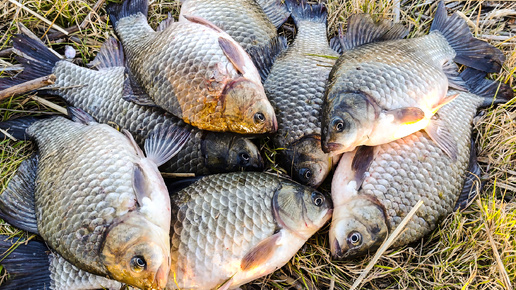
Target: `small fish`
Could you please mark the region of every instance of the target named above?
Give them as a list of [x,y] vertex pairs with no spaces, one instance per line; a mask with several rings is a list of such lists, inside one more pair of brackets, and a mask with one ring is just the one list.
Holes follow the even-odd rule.
[[0,217],[16,227],[40,235],[51,248],[82,270],[144,289],[164,288],[167,282],[170,265],[170,200],[166,186],[158,170],[158,166],[164,163],[184,145],[189,133],[179,128],[156,131],[145,143],[146,158],[129,133],[123,134],[108,125],[96,123],[91,116],[76,108],[69,108],[75,122],[59,116],[41,119],[30,117],[0,122],[0,127],[19,140],[33,139],[39,148],[35,156],[24,161],[4,192],[0,196]]
[[332,196],[335,208],[329,234],[332,255],[336,258],[351,258],[362,255],[379,247],[385,239],[400,223],[419,200],[423,200],[423,205],[409,221],[401,235],[394,242],[393,247],[399,247],[419,240],[434,229],[440,221],[456,209],[465,208],[481,188],[479,177],[481,173],[476,158],[474,144],[471,140],[472,122],[478,107],[492,105],[493,97],[498,91],[496,102],[507,101],[514,96],[510,86],[487,80],[484,73],[468,68],[461,75],[467,78],[471,93],[454,90],[449,90],[448,95],[458,95],[453,103],[445,105],[432,118],[439,118],[453,133],[453,140],[458,146],[456,161],[444,153],[425,131],[420,131],[393,142],[373,147],[362,146],[352,152],[343,154],[332,181]]
[[451,139],[453,134],[437,119],[431,119],[439,108],[453,100],[458,94],[447,94],[448,86],[464,91],[464,80],[459,77],[455,62],[486,72],[498,72],[505,58],[502,52],[489,44],[473,37],[465,21],[457,14],[448,17],[442,0],[437,7],[436,14],[428,35],[410,39],[402,39],[408,32],[398,24],[394,25],[384,22],[375,24],[368,15],[355,15],[350,18],[347,34],[341,40],[343,52],[332,70],[325,96],[322,119],[322,146],[324,151],[339,153],[351,151],[357,146],[363,145],[372,146],[387,143],[423,129],[450,157],[455,158],[457,154],[457,146]]
[[[326,31],[327,13],[326,8],[323,4],[311,5],[293,0],[285,1],[298,30],[292,45],[288,49],[284,38],[274,42],[272,46],[261,50],[255,49],[252,54],[261,56],[257,63],[262,75],[266,75],[264,86],[268,97],[277,113],[278,125],[278,133],[273,137],[274,145],[278,148],[286,148],[279,152],[279,164],[287,170],[288,174],[301,183],[316,187],[322,183],[332,168],[334,157],[337,162],[339,158],[323,152],[321,148],[321,111],[326,83],[331,69],[339,54],[329,47]],[[275,58],[278,52],[282,54]]]
[[[332,211],[331,199],[320,193],[300,184],[266,173],[249,173],[242,172],[206,176],[195,181],[176,192],[177,188],[171,194],[173,216],[171,222],[171,251],[172,263],[167,289],[213,289],[219,285],[223,288],[233,288],[273,272],[288,262],[308,239],[330,219]],[[118,287],[117,282],[84,272],[52,251],[47,258],[46,247],[38,242],[30,241],[27,249],[22,245],[0,262],[15,278],[8,285],[30,286],[40,289],[47,285],[62,285],[63,290],[71,285],[79,285],[85,289],[104,287]],[[32,275],[38,266],[41,275],[28,281],[20,280],[25,275]],[[3,238],[0,242],[0,250],[10,248],[10,242],[2,242]],[[28,267],[14,267],[13,263],[25,265]]]
[[181,22],[187,19],[182,15],[200,17],[212,23],[227,33],[248,52],[252,48],[257,48],[269,46],[272,41],[278,37],[277,28],[281,26],[289,17],[289,13],[283,3],[279,0],[263,0],[259,1],[251,0],[183,0],[179,17]]
[[[121,5],[111,5],[107,8],[116,31],[123,45],[131,75],[126,83],[126,99],[142,104],[159,106],[187,123],[204,130],[217,131],[228,131],[245,134],[276,132],[277,122],[274,111],[265,94],[259,74],[249,56],[237,42],[215,25],[199,17],[189,16],[182,22],[169,22],[168,26],[157,32],[151,29],[146,19],[148,0],[127,0]],[[138,94],[143,90],[147,95]]]
[[264,165],[258,148],[255,144],[245,137],[230,133],[220,133],[200,130],[187,124],[157,107],[142,106],[123,100],[123,84],[125,77],[124,57],[123,50],[119,42],[111,38],[102,46],[97,56],[90,64],[98,70],[80,67],[70,62],[62,60],[53,53],[38,39],[31,38],[26,35],[20,34],[13,38],[13,46],[17,55],[17,60],[25,66],[24,71],[13,79],[7,78],[0,78],[0,89],[53,73],[56,77],[56,83],[48,88],[44,93],[59,95],[70,105],[82,109],[95,118],[98,122],[115,125],[130,132],[141,147],[146,139],[154,130],[177,126],[183,128],[191,133],[187,142],[177,155],[160,167],[161,171],[171,173],[194,173],[198,175],[204,175],[242,170],[262,170]]

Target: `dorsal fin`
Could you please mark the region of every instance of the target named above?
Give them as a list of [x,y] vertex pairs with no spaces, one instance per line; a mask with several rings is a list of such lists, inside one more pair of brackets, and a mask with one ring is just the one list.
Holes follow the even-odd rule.
[[214,24],[207,20],[201,17],[197,16],[186,15],[182,15],[184,18],[191,22],[197,23],[203,25],[212,29],[218,32],[223,32],[223,30],[222,30]]
[[100,50],[94,60],[87,64],[91,68],[95,68],[99,70],[107,68],[118,67],[124,67],[125,59],[124,55],[123,48],[120,42],[115,39],[114,37],[110,37],[102,46]]
[[245,73],[245,55],[243,55],[243,50],[239,49],[239,48],[236,43],[224,37],[219,37],[218,39],[219,45],[223,51],[230,61],[241,74],[244,75]]
[[80,108],[69,106],[67,108],[68,114],[72,121],[81,123],[86,125],[90,123],[97,123],[97,121],[89,114]]
[[175,23],[175,20],[169,11],[168,16],[168,17],[160,23],[156,29],[157,32],[165,30],[167,27],[171,26],[172,23]]
[[284,51],[288,48],[287,40],[284,36],[279,36],[271,42],[268,46],[262,47],[251,47],[248,52],[260,75],[263,84],[268,76],[276,58],[278,57],[280,53]]
[[256,0],[257,4],[261,6],[262,9],[274,26],[278,28],[287,20],[290,14],[286,6],[282,3],[285,1],[279,0]]
[[376,22],[373,21],[370,15],[366,14],[354,14],[348,18],[348,25],[346,33],[340,39],[343,50],[349,50],[364,44],[387,40],[400,39],[404,37],[408,34],[408,29],[401,24],[385,20]]

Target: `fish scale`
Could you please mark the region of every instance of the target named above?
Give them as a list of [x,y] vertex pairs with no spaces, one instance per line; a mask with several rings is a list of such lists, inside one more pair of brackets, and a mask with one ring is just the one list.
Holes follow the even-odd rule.
[[[101,262],[98,252],[102,247],[105,232],[114,219],[124,214],[131,208],[136,206],[132,182],[135,159],[135,152],[125,136],[114,132],[108,125],[89,126],[53,118],[54,119],[40,121],[29,128],[28,134],[35,137],[41,154],[36,185],[36,202],[38,229],[41,235],[49,245],[79,267],[93,273],[101,274],[107,272]],[[96,179],[101,180],[99,185],[91,182]],[[60,176],[59,182],[54,182],[55,176]],[[54,166],[57,159],[61,166]],[[77,210],[70,211],[70,205]],[[107,157],[99,160],[99,156]],[[82,160],[79,164],[75,160]],[[59,195],[53,193],[59,191]],[[69,144],[64,146],[59,144]]]

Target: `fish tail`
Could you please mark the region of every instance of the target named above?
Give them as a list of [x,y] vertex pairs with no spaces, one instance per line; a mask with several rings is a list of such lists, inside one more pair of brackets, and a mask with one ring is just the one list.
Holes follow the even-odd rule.
[[271,41],[267,46],[259,47],[254,47],[250,48],[248,52],[260,75],[262,82],[264,83],[268,76],[276,58],[284,51],[288,48],[287,39],[283,36],[279,36]]
[[287,7],[291,14],[291,16],[295,23],[296,27],[299,27],[299,21],[307,21],[319,23],[326,23],[327,19],[327,10],[325,4],[308,4],[306,0],[301,0],[303,1],[298,2],[298,0],[286,0],[285,3]]
[[0,235],[0,253],[2,253],[0,263],[5,269],[9,275],[7,281],[2,284],[1,288],[6,290],[15,289],[51,289],[51,278],[50,269],[49,250],[45,243],[34,240],[27,242],[23,239],[19,238],[14,238],[10,241],[8,235]]
[[287,8],[281,0],[256,0],[256,3],[261,6],[262,9],[269,19],[277,29],[289,18],[290,13]]
[[127,0],[120,4],[109,4],[106,8],[109,15],[109,19],[113,22],[113,27],[116,27],[119,20],[126,17],[140,13],[144,15],[147,19],[148,11],[148,0]]
[[19,63],[23,65],[24,69],[22,73],[13,78],[0,78],[0,90],[38,78],[51,74],[56,63],[62,59],[53,53],[41,40],[30,37],[24,34],[17,34],[13,40],[13,46],[14,50],[17,55],[16,58]]
[[469,67],[486,72],[499,72],[505,59],[503,52],[488,43],[473,37],[466,22],[459,15],[455,13],[451,16],[447,16],[447,12],[444,5],[444,1],[440,1],[438,5],[434,20],[429,31],[439,31],[445,38],[451,47],[455,50],[456,54],[454,61]]
[[460,76],[465,82],[469,91],[474,94],[479,96],[483,98],[483,102],[481,107],[487,107],[494,104],[506,103],[514,97],[514,92],[511,87],[507,84],[494,80],[486,79],[486,73],[472,68],[467,67],[460,75]]

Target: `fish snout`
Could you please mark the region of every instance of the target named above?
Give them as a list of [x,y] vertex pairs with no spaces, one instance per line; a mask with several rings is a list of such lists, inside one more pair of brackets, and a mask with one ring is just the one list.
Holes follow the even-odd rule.
[[167,265],[163,264],[159,267],[156,273],[154,281],[154,285],[155,289],[165,289],[165,288],[167,284],[170,267],[170,262],[169,260]]
[[331,242],[330,248],[333,259],[340,260],[346,257],[348,253],[347,245],[345,243],[342,247],[340,244],[337,238],[336,237],[332,243]]

